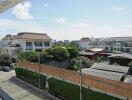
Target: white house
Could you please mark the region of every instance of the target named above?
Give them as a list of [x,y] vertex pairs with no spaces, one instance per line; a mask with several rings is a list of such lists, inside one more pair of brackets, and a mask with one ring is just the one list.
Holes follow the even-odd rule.
[[99,39],[92,39],[94,38],[91,39],[87,37],[85,38],[81,38],[78,43],[79,43],[79,45],[81,49],[85,49],[98,48],[105,48],[104,45],[104,43],[103,42],[98,40]]
[[81,49],[85,49],[98,48],[102,48],[108,51],[109,52],[122,52],[132,54],[132,37],[116,37],[102,38],[93,38],[95,39],[91,38],[87,38],[87,37],[85,38],[81,38],[79,41],[79,45]]
[[52,40],[47,34],[37,33],[21,32],[23,33],[19,33],[16,35],[6,35],[2,40],[3,43],[5,43],[2,47],[3,52],[4,54],[8,54],[14,58],[17,54],[17,53],[21,51],[23,52],[27,52],[31,50],[34,51],[42,51],[47,48],[50,48],[52,46],[52,42],[51,42]]

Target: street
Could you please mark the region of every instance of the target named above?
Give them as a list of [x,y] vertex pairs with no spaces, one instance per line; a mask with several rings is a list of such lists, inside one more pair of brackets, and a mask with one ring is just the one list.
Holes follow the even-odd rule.
[[0,71],[0,85],[1,89],[5,92],[11,97],[15,100],[55,100],[53,99],[52,99],[42,94],[42,93],[28,85],[27,84],[20,81],[15,78],[15,71],[6,72]]

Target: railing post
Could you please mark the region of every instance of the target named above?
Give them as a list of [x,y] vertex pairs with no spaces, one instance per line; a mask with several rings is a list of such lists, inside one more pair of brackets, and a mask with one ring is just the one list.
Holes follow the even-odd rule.
[[40,66],[41,68],[40,63],[40,56],[38,52],[38,62],[39,74],[39,83],[38,81],[39,85],[39,89],[40,87]]
[[80,58],[80,100],[84,100],[82,98],[82,65],[81,56]]

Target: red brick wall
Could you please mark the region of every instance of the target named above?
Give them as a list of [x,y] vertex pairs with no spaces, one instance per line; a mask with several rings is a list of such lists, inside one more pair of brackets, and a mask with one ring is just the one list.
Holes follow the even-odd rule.
[[[105,91],[108,92],[120,95],[125,97],[132,98],[132,84],[128,84],[117,81],[112,80],[98,77],[93,76],[89,75],[83,74],[83,85],[85,85],[91,87],[97,88]],[[58,77],[59,78],[63,78],[64,80],[68,80],[76,83],[80,83],[80,74],[77,72],[68,70],[55,67],[47,65],[40,65],[40,72],[43,73],[48,74],[52,76]],[[32,70],[37,71],[39,70],[38,64],[36,64],[29,62],[19,62],[18,65],[22,67],[28,68]]]

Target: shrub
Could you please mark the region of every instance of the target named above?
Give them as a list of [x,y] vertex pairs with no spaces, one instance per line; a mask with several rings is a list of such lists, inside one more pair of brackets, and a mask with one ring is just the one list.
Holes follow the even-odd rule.
[[79,57],[75,58],[72,58],[71,61],[71,68],[77,71],[80,69],[80,62]]
[[89,59],[89,58],[81,56],[80,58],[82,63],[82,67],[85,68],[89,68],[95,63]]
[[69,55],[68,51],[64,48],[53,48],[53,57],[55,61],[57,61],[61,62],[69,59]]
[[79,54],[78,48],[77,50],[75,47],[68,47],[67,49],[69,53],[71,59],[72,58],[76,58]]
[[[49,89],[50,92],[57,96],[61,96],[60,95],[64,97],[65,97],[66,100],[79,100],[80,98],[80,90],[79,86],[75,85],[59,80],[53,78],[49,78],[51,79],[48,79]],[[82,92],[83,100],[120,100],[111,96],[108,96],[108,95],[97,92],[95,92],[91,90],[84,88],[82,88]]]
[[79,57],[71,59],[71,65],[72,69],[77,70],[81,69],[80,68],[80,60],[81,58],[82,67],[85,68],[89,68],[95,63],[89,59],[89,58],[81,56],[82,57]]
[[21,52],[18,54],[18,58],[21,60],[26,60],[26,58],[27,54],[25,52]]
[[11,62],[10,64],[10,56],[6,54],[1,54],[0,57],[0,66],[10,66]]
[[36,52],[31,51],[27,52],[26,60],[27,59],[29,61],[34,62],[38,62],[38,56]]
[[38,62],[38,56],[36,52],[30,51],[28,52],[20,52],[18,56],[19,59],[22,60],[26,60],[32,62]]
[[50,48],[48,49],[47,49],[44,51],[40,53],[40,62],[43,63],[47,63],[52,60],[53,60],[53,54],[52,56],[53,51],[54,50]]
[[39,76],[40,78],[40,88],[43,89],[45,88],[46,82],[46,76],[45,76],[41,74],[39,75],[38,73],[34,72],[21,68],[17,68],[15,69],[16,75],[17,77],[22,79],[37,87],[39,87]]

